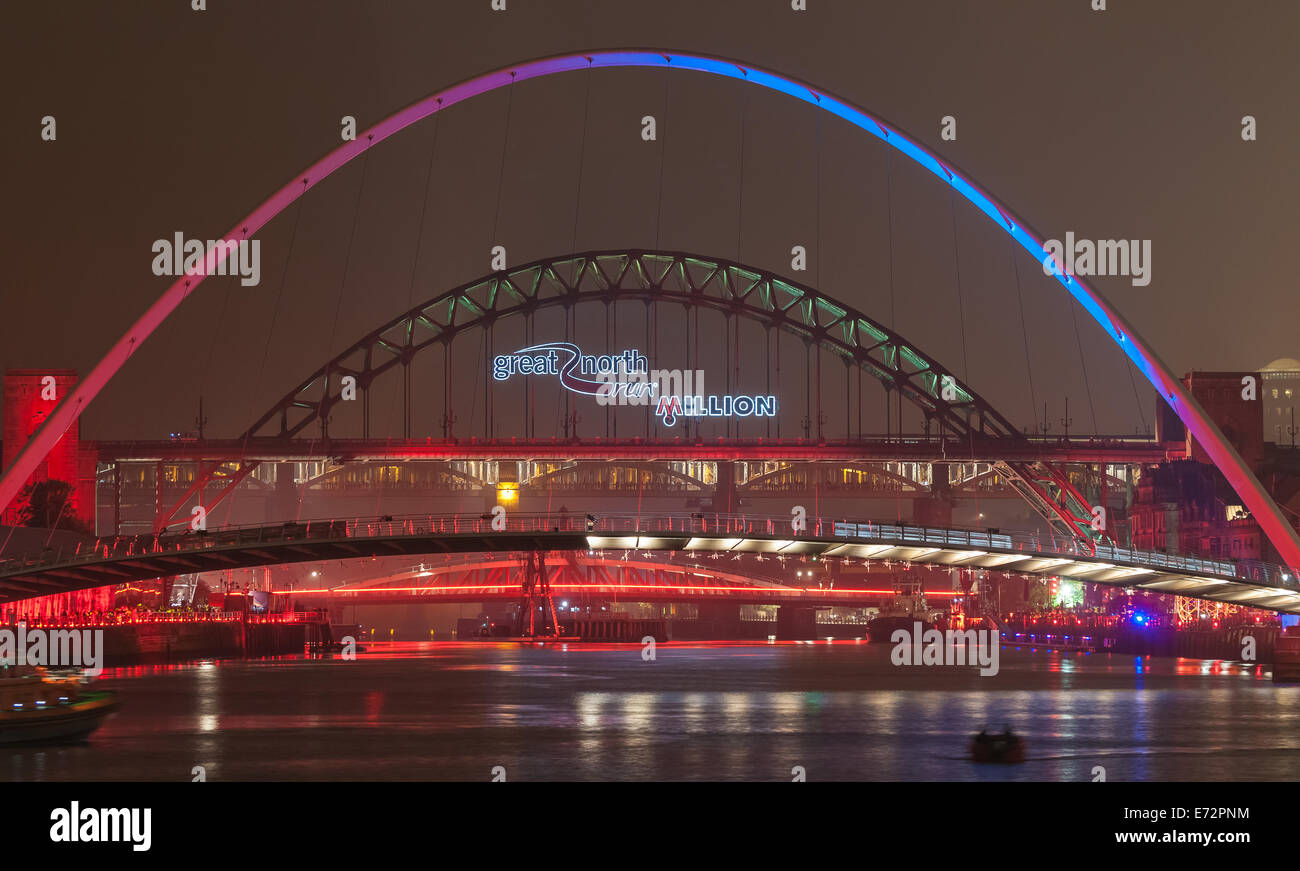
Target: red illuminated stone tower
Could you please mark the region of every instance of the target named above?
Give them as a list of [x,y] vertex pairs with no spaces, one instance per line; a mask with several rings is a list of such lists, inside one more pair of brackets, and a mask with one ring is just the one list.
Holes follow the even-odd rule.
[[[78,379],[76,371],[64,369],[18,369],[5,371],[3,402],[3,465],[7,469],[22,448],[60,401],[72,390]],[[80,444],[79,423],[74,423],[24,485],[49,479],[64,480],[73,486],[73,507],[77,516],[93,527],[93,495],[94,467],[92,458],[88,469]],[[5,510],[0,521],[8,525],[16,525],[23,503],[16,498]]]

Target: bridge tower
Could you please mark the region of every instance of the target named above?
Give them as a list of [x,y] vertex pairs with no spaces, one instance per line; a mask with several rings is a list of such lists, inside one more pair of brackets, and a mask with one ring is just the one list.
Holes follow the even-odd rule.
[[549,580],[549,573],[545,564],[545,553],[540,551],[530,551],[524,566],[518,630],[516,634],[520,637],[533,638],[558,638],[560,631]]
[[933,463],[932,468],[932,484],[930,494],[913,498],[913,522],[919,525],[948,527],[952,525],[953,508],[956,500],[953,495],[951,483],[951,464],[941,463]]

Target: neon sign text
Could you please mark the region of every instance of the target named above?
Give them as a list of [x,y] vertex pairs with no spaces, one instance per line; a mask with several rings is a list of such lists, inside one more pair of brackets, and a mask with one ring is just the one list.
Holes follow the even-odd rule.
[[678,417],[775,417],[777,405],[774,396],[723,395],[703,396],[660,396],[656,406],[656,415],[661,417],[665,426],[672,426]]
[[619,397],[631,398],[634,404],[655,404],[655,413],[665,426],[673,426],[680,417],[772,417],[776,415],[777,403],[775,396],[692,394],[685,391],[703,388],[703,372],[695,373],[694,383],[679,370],[649,370],[647,358],[638,350],[628,349],[617,355],[586,355],[576,345],[566,342],[552,342],[535,345],[493,358],[491,367],[494,380],[505,381],[516,375],[540,375],[557,376],[563,388],[575,393],[598,397],[602,404],[621,404]]

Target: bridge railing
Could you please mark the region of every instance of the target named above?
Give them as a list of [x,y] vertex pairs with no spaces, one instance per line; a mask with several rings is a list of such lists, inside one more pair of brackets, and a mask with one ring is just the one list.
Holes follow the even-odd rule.
[[[713,585],[682,585],[667,583],[620,583],[593,581],[580,584],[581,593],[588,596],[602,594],[625,595],[630,591],[642,594],[671,593],[674,598],[680,597],[687,600],[706,599],[733,600],[738,593],[748,593],[765,600],[787,600],[797,603],[805,603],[813,601],[832,602],[861,598],[865,592],[857,589],[805,588],[774,584],[766,586],[741,589],[723,584]],[[387,590],[375,587],[356,590],[340,589],[326,591],[336,601],[354,599],[363,602],[371,599],[371,594],[386,592],[406,598],[437,600],[464,593],[458,590],[435,585],[417,589]],[[472,591],[473,596],[519,595],[520,586],[519,582],[503,582],[478,585]],[[321,591],[298,592],[280,591],[287,596],[297,595],[303,598],[326,594]],[[572,587],[553,584],[552,589],[559,596]]]
[[41,628],[45,629],[170,624],[224,623],[246,622],[259,624],[304,623],[324,622],[329,618],[320,611],[290,611],[256,614],[235,610],[152,611],[119,608],[111,610],[53,615],[32,615],[12,618],[4,625],[15,626],[22,622],[29,629]]
[[49,549],[0,561],[0,576],[39,568],[161,556],[213,549],[325,540],[480,534],[574,533],[627,538],[615,546],[636,548],[640,538],[662,536],[729,537],[760,536],[781,539],[812,538],[864,543],[872,542],[1032,554],[1050,557],[1097,560],[1300,589],[1295,570],[1254,560],[1230,561],[1123,548],[1107,544],[1083,544],[1075,538],[1049,533],[920,526],[808,517],[797,531],[790,515],[738,515],[684,512],[679,513],[591,515],[569,513],[461,514],[334,518],[266,525],[236,525],[208,531],[103,537],[71,548]]
[[[1113,560],[1120,563],[1135,564],[1192,573],[1239,577],[1239,566],[1235,562],[1124,548],[1103,543],[1083,547],[1077,539],[1048,533],[1004,533],[999,531],[925,527],[839,521],[832,524],[833,537],[872,540],[899,541],[919,546],[960,547],[976,550],[992,548],[1002,551],[1015,551],[1071,558],[1090,558],[1100,561]],[[1278,578],[1285,574],[1279,567],[1272,566]],[[1255,563],[1254,568],[1260,572],[1267,564]]]
[[67,613],[55,615],[29,615],[11,617],[5,625],[15,627],[21,623],[29,629],[44,629],[106,627],[136,625],[218,623],[238,622],[242,617],[241,612],[209,610],[153,612],[122,608],[105,611],[95,611]]

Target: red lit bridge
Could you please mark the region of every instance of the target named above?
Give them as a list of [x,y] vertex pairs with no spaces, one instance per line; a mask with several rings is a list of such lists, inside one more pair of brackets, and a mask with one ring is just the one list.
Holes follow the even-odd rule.
[[[259,493],[279,515],[353,513],[327,503],[331,496],[387,498],[401,515],[433,501],[436,510],[463,511],[463,505],[432,500],[493,487],[472,464],[524,463],[532,476],[519,481],[521,494],[561,492],[589,478],[627,477],[648,491],[712,490],[712,510],[733,514],[745,498],[812,491],[837,477],[858,483],[854,495],[901,493],[942,504],[949,494],[1017,497],[1055,530],[1082,539],[1114,537],[1090,524],[1098,506],[1121,504],[1134,467],[1184,455],[1184,441],[1127,436],[1048,437],[1026,434],[932,354],[866,314],[809,287],[743,264],[675,252],[593,251],[546,258],[445,291],[374,329],[306,377],[237,438],[98,443],[97,450],[113,529],[125,528],[124,505],[148,511],[154,532],[188,522],[192,509],[229,508],[237,491]],[[579,394],[540,379],[528,386],[487,380],[482,433],[458,431],[451,348],[459,337],[478,331],[486,361],[497,357],[494,335],[511,323],[530,336],[539,317],[552,310],[570,323],[559,346],[571,347],[578,322],[602,319],[613,337],[612,310],[618,305],[639,307],[647,330],[635,338],[648,349],[659,346],[658,324],[683,311],[684,358],[693,372],[719,343],[700,336],[700,315],[719,317],[730,349],[722,388],[736,390],[731,370],[743,357],[766,376],[760,391],[782,393],[782,353],[786,382],[813,386],[771,418],[699,419],[665,427],[649,406],[603,405],[604,428],[582,431],[568,410]],[[386,380],[398,389],[402,435],[377,438],[371,432],[371,393]],[[537,436],[544,392],[564,408],[561,437]],[[416,362],[440,368],[445,382],[435,398],[411,388]],[[862,429],[873,381],[884,403],[884,435]],[[443,422],[441,437],[411,438],[412,421],[432,409]],[[495,436],[507,408],[522,415],[522,439]],[[716,465],[716,481],[703,481],[688,468],[701,462]],[[759,331],[748,337],[739,331],[742,319]],[[346,425],[362,437],[338,436]],[[803,437],[789,437],[791,425],[802,429]],[[907,434],[904,421],[925,433]],[[846,434],[828,438],[828,425]]]
[[[592,550],[556,554],[546,567],[556,577],[549,584],[553,596],[574,599],[589,597],[649,603],[727,602],[731,604],[866,607],[879,605],[897,594],[893,588],[794,586],[717,568],[706,561],[691,563],[665,561],[652,555]],[[368,581],[348,583],[336,587],[277,590],[272,593],[304,606],[366,604],[436,604],[475,603],[496,600],[519,601],[521,584],[528,570],[527,559],[509,557],[426,566]],[[959,591],[926,591],[926,595],[940,599],[964,595]]]
[[[1288,611],[1297,605],[1290,570],[1132,551],[1118,511],[1131,503],[1135,466],[1176,456],[1194,439],[1286,563],[1300,567],[1300,536],[1236,449],[1152,348],[1095,288],[1058,267],[1039,234],[960,171],[896,128],[824,90],[742,62],[667,51],[635,49],[585,52],[518,63],[444,89],[390,116],[304,170],[231,229],[224,241],[245,241],[349,162],[405,128],[461,102],[532,79],[615,67],[679,70],[785,94],[876,139],[886,155],[905,157],[945,187],[952,221],[961,357],[944,362],[900,331],[893,315],[893,235],[890,231],[890,317],[876,316],[795,278],[740,262],[701,252],[630,247],[559,251],[523,264],[492,260],[491,273],[417,294],[414,276],[403,306],[325,362],[309,361],[288,391],[236,438],[104,443],[98,446],[96,528],[115,532],[82,552],[20,557],[0,566],[0,596],[11,599],[157,576],[310,560],[406,553],[584,551],[627,546],[648,552],[795,553],[835,559],[898,560],[1140,587]],[[1040,425],[1020,275],[1049,274],[1047,289],[1081,311],[1186,431],[1164,428],[1161,439],[1069,438],[1068,403],[1062,440],[1035,436],[1050,430],[1045,407]],[[984,215],[1010,245],[1033,425],[970,384],[955,212],[959,203]],[[147,338],[220,266],[228,248],[214,245],[201,265],[186,271],[52,410],[0,479],[0,506],[7,506],[67,429]],[[627,398],[584,376],[616,374],[599,362],[622,358],[663,368],[659,398],[678,402],[680,416],[603,400]],[[811,505],[813,515],[887,514],[861,497],[886,492],[901,522],[906,494],[916,526],[819,521],[807,536],[784,537],[789,518],[764,518],[794,504]],[[986,520],[978,498],[1006,493],[1019,497],[1044,521],[1043,531],[1009,536],[956,529],[963,523],[1029,527],[1032,516]],[[529,513],[570,491],[603,517],[593,527]],[[499,488],[520,504],[505,530],[493,531],[464,509],[490,507]],[[227,513],[221,530],[188,539],[165,534],[220,505]],[[440,512],[393,523],[351,520],[265,525],[266,519]],[[676,511],[695,507],[718,513],[711,523]],[[871,299],[868,269],[850,299]],[[953,505],[970,494],[976,505],[954,520]],[[685,383],[707,371],[713,393]],[[592,501],[622,487],[620,506]],[[152,536],[122,537],[125,529],[152,529]],[[986,328],[998,311],[981,312]]]
[[919,435],[865,435],[850,439],[752,438],[635,438],[619,440],[596,437],[581,439],[401,439],[323,439],[313,440],[273,438],[129,441],[100,441],[95,444],[101,462],[210,462],[221,459],[232,464],[329,460],[334,463],[401,461],[527,461],[551,459],[567,461],[727,461],[864,462],[905,461],[929,463],[1024,461],[1065,463],[1150,464],[1184,456],[1183,442],[1162,443],[1142,436],[983,438],[978,440]]
[[621,550],[684,556],[719,554],[760,557],[813,556],[825,560],[883,561],[1049,577],[1148,590],[1289,613],[1300,613],[1300,582],[1286,569],[1258,562],[1235,562],[1139,551],[1052,534],[925,527],[809,517],[805,530],[792,534],[792,518],[694,514],[641,516],[507,515],[454,515],[369,519],[334,519],[297,523],[227,528],[203,533],[102,538],[74,549],[22,556],[0,563],[0,602],[169,575],[301,562],[383,556],[507,552],[589,552]]

